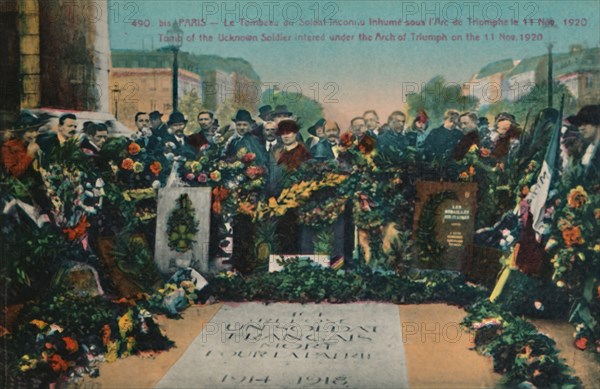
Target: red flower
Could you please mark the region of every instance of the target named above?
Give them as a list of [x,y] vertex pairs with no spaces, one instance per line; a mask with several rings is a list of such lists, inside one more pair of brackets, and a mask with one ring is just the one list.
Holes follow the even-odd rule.
[[582,337],[575,340],[574,344],[577,349],[582,350],[582,351],[586,349],[587,345],[587,338],[583,337]]
[[54,372],[64,372],[67,370],[68,366],[67,362],[63,360],[61,356],[57,354],[54,354],[48,358],[47,362]]
[[134,142],[133,142],[128,145],[128,152],[130,155],[134,155],[138,154],[141,150],[141,146],[138,144]]
[[346,132],[340,135],[340,144],[344,147],[348,148],[352,146],[354,144],[355,138],[354,134],[350,132]]
[[65,343],[66,350],[70,353],[74,353],[74,352],[78,351],[78,342],[70,337],[63,337],[63,340]]
[[128,158],[127,158],[123,160],[121,166],[124,170],[130,170],[133,168],[134,162],[132,159]]
[[256,158],[256,154],[252,153],[246,153],[241,157],[241,161],[246,164],[248,164],[252,162]]
[[87,216],[83,215],[80,220],[78,224],[73,228],[69,228],[63,229],[63,232],[67,234],[67,239],[70,241],[75,241],[85,236],[87,229],[91,225],[87,221]]
[[102,341],[105,346],[109,343],[110,343],[111,335],[111,329],[109,325],[107,324],[105,324],[102,329]]
[[150,171],[155,175],[158,176],[160,173],[162,169],[162,165],[158,161],[154,161],[149,167]]
[[221,211],[221,201],[224,201],[228,196],[230,192],[228,189],[221,187],[215,187],[212,192],[213,196],[213,202],[212,209],[214,213],[219,214]]
[[246,170],[245,174],[251,179],[255,179],[261,176],[265,173],[265,169],[262,167],[255,166],[251,166],[246,169]]
[[376,141],[370,136],[369,135],[365,135],[359,142],[358,147],[361,153],[365,155],[369,154],[374,150],[376,145]]
[[491,154],[491,153],[490,149],[482,147],[480,150],[480,155],[485,158],[489,157]]
[[580,245],[584,243],[584,240],[581,235],[579,227],[574,227],[570,228],[567,228],[562,231],[563,238],[567,247],[570,247],[574,245]]

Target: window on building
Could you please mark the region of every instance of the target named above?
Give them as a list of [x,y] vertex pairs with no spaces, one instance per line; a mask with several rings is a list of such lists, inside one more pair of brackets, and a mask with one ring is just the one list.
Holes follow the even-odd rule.
[[586,88],[591,89],[594,87],[593,78],[593,76],[591,75],[587,75],[586,80]]

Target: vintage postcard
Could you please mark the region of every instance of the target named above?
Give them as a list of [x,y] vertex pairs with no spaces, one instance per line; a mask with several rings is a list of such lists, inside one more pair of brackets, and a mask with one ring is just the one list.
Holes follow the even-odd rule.
[[209,1],[195,0],[1,0],[0,5],[0,223],[2,387],[81,388],[151,387],[170,388],[219,388],[597,387],[600,377],[600,3],[595,0],[470,1],[320,0]]

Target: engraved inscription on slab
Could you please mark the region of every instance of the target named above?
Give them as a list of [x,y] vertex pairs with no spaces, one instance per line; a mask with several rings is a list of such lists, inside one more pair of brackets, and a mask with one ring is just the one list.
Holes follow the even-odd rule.
[[311,304],[302,305],[281,303],[266,305],[259,303],[249,303],[241,305],[225,305],[194,341],[185,353],[158,384],[157,388],[186,387],[219,388],[307,388],[355,388],[362,387],[395,388],[408,386],[398,307],[392,304],[369,303],[345,305]]

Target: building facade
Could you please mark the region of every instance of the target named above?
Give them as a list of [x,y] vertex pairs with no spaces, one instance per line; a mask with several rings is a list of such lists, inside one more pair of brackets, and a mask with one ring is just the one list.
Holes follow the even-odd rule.
[[[110,74],[111,96],[111,111],[117,119],[131,129],[135,129],[134,117],[137,112],[151,112],[157,110],[165,114],[165,117],[172,112],[172,68],[113,68]],[[194,91],[202,97],[202,83],[199,75],[184,69],[178,69],[178,98],[181,99],[185,94]]]
[[27,0],[3,0],[0,5],[1,32],[0,49],[3,58],[0,65],[1,78],[0,87],[0,120],[3,126],[12,124],[21,109],[51,108],[60,110],[102,112],[109,119],[109,101],[108,82],[111,57],[108,30],[108,0],[82,0],[64,3],[57,1]]

